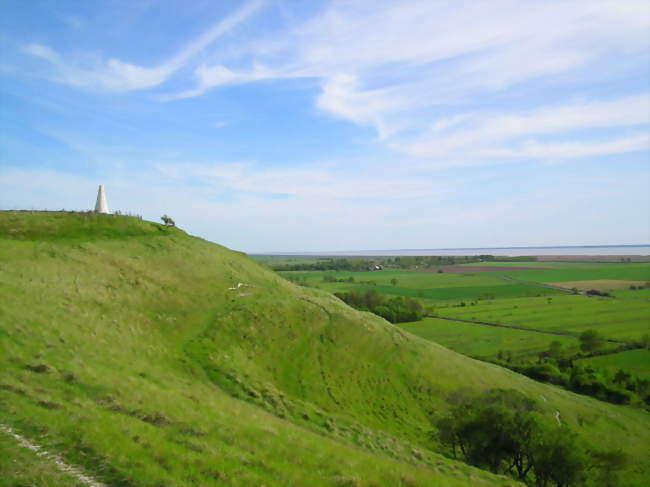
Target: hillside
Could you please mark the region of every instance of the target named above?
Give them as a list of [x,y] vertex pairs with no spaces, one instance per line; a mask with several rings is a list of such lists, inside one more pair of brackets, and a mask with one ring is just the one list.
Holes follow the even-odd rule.
[[650,415],[640,410],[608,404],[539,383],[496,366],[475,361],[412,335],[368,313],[357,312],[325,292],[294,286],[245,256],[171,228],[133,218],[86,214],[0,212],[0,420],[111,485],[166,486],[213,485],[515,485],[511,479],[491,474],[441,456],[430,434],[433,422],[448,410],[447,396],[459,389],[515,388],[538,400],[549,420],[559,411],[562,422],[576,429],[589,443],[624,449],[632,458],[626,477],[629,485],[644,485],[649,477]]

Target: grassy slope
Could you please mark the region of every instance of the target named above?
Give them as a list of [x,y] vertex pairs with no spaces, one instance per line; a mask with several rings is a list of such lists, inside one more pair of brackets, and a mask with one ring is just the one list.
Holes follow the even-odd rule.
[[16,487],[20,486],[41,487],[76,487],[80,484],[70,475],[60,471],[53,462],[40,457],[35,453],[23,447],[18,446],[17,442],[7,435],[0,434],[0,478],[0,487]]
[[[445,485],[504,485],[512,482],[442,458],[428,449],[437,447],[429,441],[430,419],[445,413],[447,393],[463,387],[479,390],[495,387],[513,387],[546,401],[541,403],[550,420],[557,409],[564,420],[595,444],[626,449],[634,458],[628,477],[631,485],[642,485],[648,476],[649,417],[642,411],[614,406],[531,381],[510,371],[472,360],[407,333],[367,313],[356,312],[323,292],[293,286],[244,256],[174,230],[127,218],[88,217],[97,228],[92,233],[75,231],[76,215],[0,215],[0,247],[0,420],[117,485]],[[120,236],[122,220],[140,230],[127,237]],[[230,291],[239,281],[252,285]],[[50,226],[58,224],[67,231],[58,233]],[[38,226],[51,230],[39,238]]]

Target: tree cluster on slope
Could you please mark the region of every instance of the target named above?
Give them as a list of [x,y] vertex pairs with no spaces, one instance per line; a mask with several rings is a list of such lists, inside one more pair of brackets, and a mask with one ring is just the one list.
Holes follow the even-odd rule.
[[365,292],[343,292],[335,293],[336,296],[354,308],[364,311],[369,311],[382,317],[392,323],[408,322],[417,321],[423,318],[425,313],[422,305],[416,300],[406,297],[398,296],[389,298],[373,290]]
[[459,391],[451,398],[454,405],[448,415],[437,421],[434,436],[456,458],[460,457],[468,463],[498,473],[507,474],[531,486],[544,487],[567,487],[585,485],[613,486],[619,483],[618,473],[625,465],[626,457],[621,451],[599,451],[589,447],[568,426],[553,424],[544,419],[536,402],[515,390],[495,389],[474,397]]

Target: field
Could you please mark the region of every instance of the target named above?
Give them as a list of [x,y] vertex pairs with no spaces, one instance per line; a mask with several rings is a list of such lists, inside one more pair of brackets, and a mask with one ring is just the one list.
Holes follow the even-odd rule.
[[617,280],[598,279],[596,280],[574,281],[570,281],[551,283],[550,284],[569,289],[576,289],[581,291],[596,290],[606,292],[617,290],[624,290],[629,289],[631,285],[636,287],[640,286],[643,287],[646,283],[643,281]]
[[543,298],[527,298],[477,301],[474,305],[462,307],[453,306],[436,308],[436,311],[440,316],[507,325],[535,330],[567,333],[577,335],[588,329],[596,329],[607,338],[626,341],[637,340],[646,333],[650,333],[650,307],[648,303],[640,300],[620,300],[611,298],[591,297],[576,295],[563,295]]
[[550,264],[545,262],[543,267],[537,270],[515,271],[508,272],[508,276],[518,280],[545,283],[558,283],[575,281],[602,280],[650,281],[650,264],[622,263],[594,264],[575,264],[575,267],[555,268],[551,269],[545,268]]
[[[332,292],[371,291],[393,296],[405,296],[419,300],[430,310],[429,315],[443,317],[448,320],[427,318],[420,322],[399,324],[404,330],[467,355],[494,359],[501,352],[508,352],[515,360],[536,360],[539,353],[546,351],[553,340],[562,343],[565,351],[579,352],[578,336],[587,329],[596,329],[608,339],[620,342],[635,342],[650,332],[650,288],[643,287],[650,278],[650,265],[646,263],[534,262],[475,262],[458,265],[443,265],[425,269],[392,269],[389,264],[384,270],[371,272],[325,271],[295,271],[282,273],[286,278],[299,280],[302,284]],[[573,287],[583,291],[593,289],[611,294],[611,298],[589,297],[568,292]],[[456,319],[490,323],[521,329],[496,328],[450,320]],[[604,350],[614,350],[618,344],[610,342]],[[622,355],[617,354],[608,360],[615,364]],[[626,367],[628,363],[622,360],[618,367]],[[630,286],[645,288],[630,290]],[[646,370],[650,370],[650,364],[645,364]]]
[[[387,270],[378,272],[342,272],[334,271],[312,272],[294,271],[281,273],[284,277],[304,279],[308,285],[332,292],[349,291],[364,291],[373,290],[386,294],[407,296],[432,301],[442,301],[472,299],[478,299],[484,297],[527,297],[563,294],[563,291],[549,288],[509,282],[496,273],[490,272],[444,273],[401,270]],[[326,282],[326,278],[335,279],[345,282]],[[390,283],[393,279],[397,280],[395,284]]]
[[607,370],[613,376],[620,368],[635,375],[646,379],[650,379],[650,350],[630,350],[624,352],[578,360],[579,365],[589,365],[602,370]]
[[427,318],[421,321],[413,323],[405,323],[398,325],[403,329],[413,334],[445,346],[460,353],[475,357],[495,358],[499,352],[514,352],[512,357],[516,359],[524,357],[535,356],[540,352],[547,350],[552,341],[559,341],[567,349],[577,348],[578,343],[577,339],[570,337],[556,336],[526,331],[503,328],[490,327],[455,321],[432,318]]

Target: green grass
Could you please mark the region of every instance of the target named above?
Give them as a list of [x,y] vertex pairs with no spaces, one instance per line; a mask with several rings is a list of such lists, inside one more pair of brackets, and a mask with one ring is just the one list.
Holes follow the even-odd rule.
[[379,271],[353,272],[349,271],[295,271],[281,272],[282,275],[299,275],[307,278],[309,284],[322,284],[326,286],[337,283],[329,283],[323,282],[323,276],[330,276],[340,279],[347,279],[351,277],[357,282],[364,281],[376,281],[378,285],[391,285],[391,279],[398,279],[398,286],[415,289],[446,288],[455,287],[478,286],[499,286],[509,284],[490,272],[461,274],[428,272],[405,270],[385,270]]
[[608,371],[613,377],[620,368],[636,376],[650,380],[650,350],[644,349],[626,351],[614,354],[582,359],[576,362],[581,365],[590,365],[596,368]]
[[625,299],[646,301],[650,301],[650,288],[645,288],[638,290],[618,290],[611,293],[614,296],[620,299]]
[[508,325],[544,331],[565,332],[577,335],[590,328],[596,329],[608,338],[623,340],[636,340],[650,331],[650,303],[636,300],[620,300],[608,298],[590,298],[572,295],[562,295],[551,297],[510,299],[487,301],[478,301],[474,306],[437,308],[437,312],[440,316]]
[[[78,231],[84,215],[63,214],[59,232],[48,223],[53,215],[18,215],[27,222],[17,222],[14,214],[0,212],[0,228],[24,228],[0,241],[0,420],[114,486],[262,485],[505,486],[515,482],[442,457],[430,435],[433,421],[448,411],[447,395],[459,389],[515,388],[541,401],[542,414],[553,425],[555,410],[591,444],[624,449],[633,459],[627,477],[630,485],[644,485],[650,476],[646,455],[650,441],[650,417],[645,411],[609,404],[536,382],[491,364],[476,361],[404,331],[368,313],[357,312],[325,292],[295,286],[243,255],[172,229],[135,219],[111,217],[111,234]],[[231,291],[239,283],[249,284]]]
[[99,239],[122,239],[126,237],[163,235],[177,230],[154,223],[145,221],[132,217],[122,217],[105,214],[98,214],[91,212],[78,213],[48,212],[3,212],[0,222],[0,234],[4,239],[31,240],[45,243],[58,240],[75,241],[73,240],[89,241]]
[[644,281],[650,280],[650,263],[644,263],[636,264],[634,263],[626,264],[604,264],[579,266],[572,264],[574,267],[569,268],[545,269],[522,271],[509,271],[507,275],[520,280],[538,282],[559,282],[593,280],[621,280]]
[[[330,271],[316,272],[293,271],[280,273],[286,277],[299,276],[306,278],[308,285],[332,292],[364,291],[373,290],[385,294],[406,296],[428,300],[441,301],[465,299],[476,299],[488,295],[498,297],[516,297],[539,296],[562,294],[562,291],[546,288],[508,282],[491,273],[444,274],[414,271],[347,272]],[[323,282],[323,276],[332,276],[338,279],[348,280],[352,276],[356,282]],[[363,284],[362,281],[375,281],[376,285]],[[391,285],[391,279],[397,279],[397,285]]]
[[421,321],[413,323],[401,324],[401,328],[415,335],[442,345],[460,353],[476,357],[489,358],[495,358],[500,351],[510,351],[514,359],[535,357],[539,352],[547,350],[552,341],[560,341],[566,350],[577,348],[578,342],[576,338],[548,335],[532,332],[502,328],[489,327],[461,322],[432,318],[427,318]]
[[38,487],[76,487],[80,485],[73,477],[60,471],[54,463],[48,459],[40,457],[34,452],[20,446],[16,440],[0,431],[0,487],[17,487],[21,486]]

